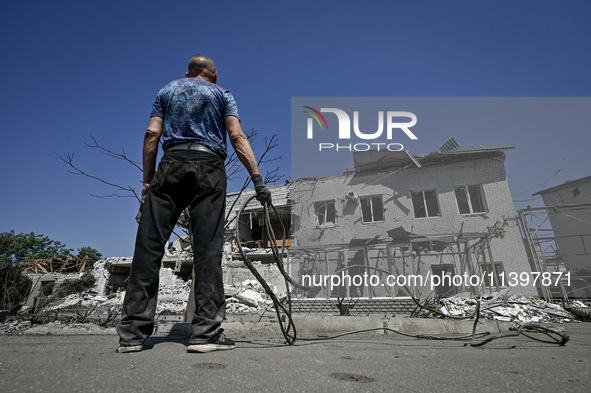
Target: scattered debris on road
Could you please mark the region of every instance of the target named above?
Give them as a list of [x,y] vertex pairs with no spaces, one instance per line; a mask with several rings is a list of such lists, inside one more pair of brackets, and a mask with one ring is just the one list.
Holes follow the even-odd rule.
[[[573,322],[579,319],[571,306],[569,311],[558,304],[546,302],[542,298],[517,296],[504,292],[481,297],[480,317],[484,319],[524,323],[554,323]],[[440,299],[438,305],[432,306],[443,314],[458,317],[468,317],[474,315],[478,299],[471,298],[465,293],[446,298]],[[571,301],[570,305],[575,305],[580,314],[591,313],[591,308],[580,301]],[[415,317],[438,317],[422,309]]]

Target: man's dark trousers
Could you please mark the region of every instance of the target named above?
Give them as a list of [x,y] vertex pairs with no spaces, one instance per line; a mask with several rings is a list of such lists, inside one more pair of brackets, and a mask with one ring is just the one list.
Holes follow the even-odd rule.
[[142,344],[153,333],[159,281],[159,274],[165,246],[182,211],[189,207],[193,240],[195,295],[195,311],[193,317],[190,344],[197,344],[215,337],[225,316],[225,298],[221,265],[226,189],[227,181],[223,159],[212,153],[189,150],[169,150],[164,153],[148,192],[142,209],[130,275],[127,284],[121,322],[117,329],[120,336],[120,344],[126,346]]

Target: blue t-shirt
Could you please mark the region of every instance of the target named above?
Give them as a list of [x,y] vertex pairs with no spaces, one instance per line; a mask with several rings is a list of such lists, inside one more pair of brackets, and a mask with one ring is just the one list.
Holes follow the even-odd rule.
[[239,118],[236,103],[232,94],[227,90],[217,85],[198,78],[183,78],[171,82],[160,90],[153,104],[151,116],[163,117],[163,130],[162,139],[164,149],[178,143],[195,142],[203,145],[220,154],[224,159],[227,155],[225,116],[234,116]]

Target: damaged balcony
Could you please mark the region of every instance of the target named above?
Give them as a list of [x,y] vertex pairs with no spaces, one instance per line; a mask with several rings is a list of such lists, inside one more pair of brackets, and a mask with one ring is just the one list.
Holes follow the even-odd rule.
[[[238,233],[240,237],[239,241],[243,252],[252,260],[257,260],[263,263],[271,263],[275,260],[271,249],[272,242],[265,230],[264,219],[264,213],[262,208],[257,208],[244,211],[238,219]],[[275,234],[277,245],[279,248],[283,247],[286,251],[283,256],[287,258],[287,251],[293,245],[293,241],[291,237],[291,206],[281,206],[275,208],[279,216],[276,215],[274,211],[269,214],[271,228]],[[232,242],[232,258],[236,260],[242,260],[242,256],[234,238]]]
[[[241,192],[228,193],[226,203],[226,225],[225,230],[226,240],[231,246],[231,255],[233,260],[242,261],[242,256],[239,250],[237,242],[239,242],[242,249],[250,260],[266,264],[273,263],[274,259],[271,247],[271,240],[264,229],[264,212],[260,202],[252,198],[248,204],[243,205],[255,194],[254,190],[245,190]],[[275,185],[270,187],[272,194],[274,209],[269,209],[270,226],[275,235],[279,247],[284,247],[284,258],[288,258],[288,250],[295,245],[292,236],[292,216],[292,202],[289,197],[291,182],[284,185]]]

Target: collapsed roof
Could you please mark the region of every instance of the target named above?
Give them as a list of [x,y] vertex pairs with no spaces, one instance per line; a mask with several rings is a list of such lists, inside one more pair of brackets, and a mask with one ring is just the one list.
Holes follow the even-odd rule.
[[416,166],[429,166],[480,159],[504,156],[503,150],[514,149],[514,146],[496,145],[484,145],[465,147],[460,147],[453,137],[451,138],[439,148],[439,152],[433,152],[415,157],[408,151],[371,150],[365,151],[357,151],[353,153],[354,167],[356,172],[371,172],[389,170],[393,170]]

